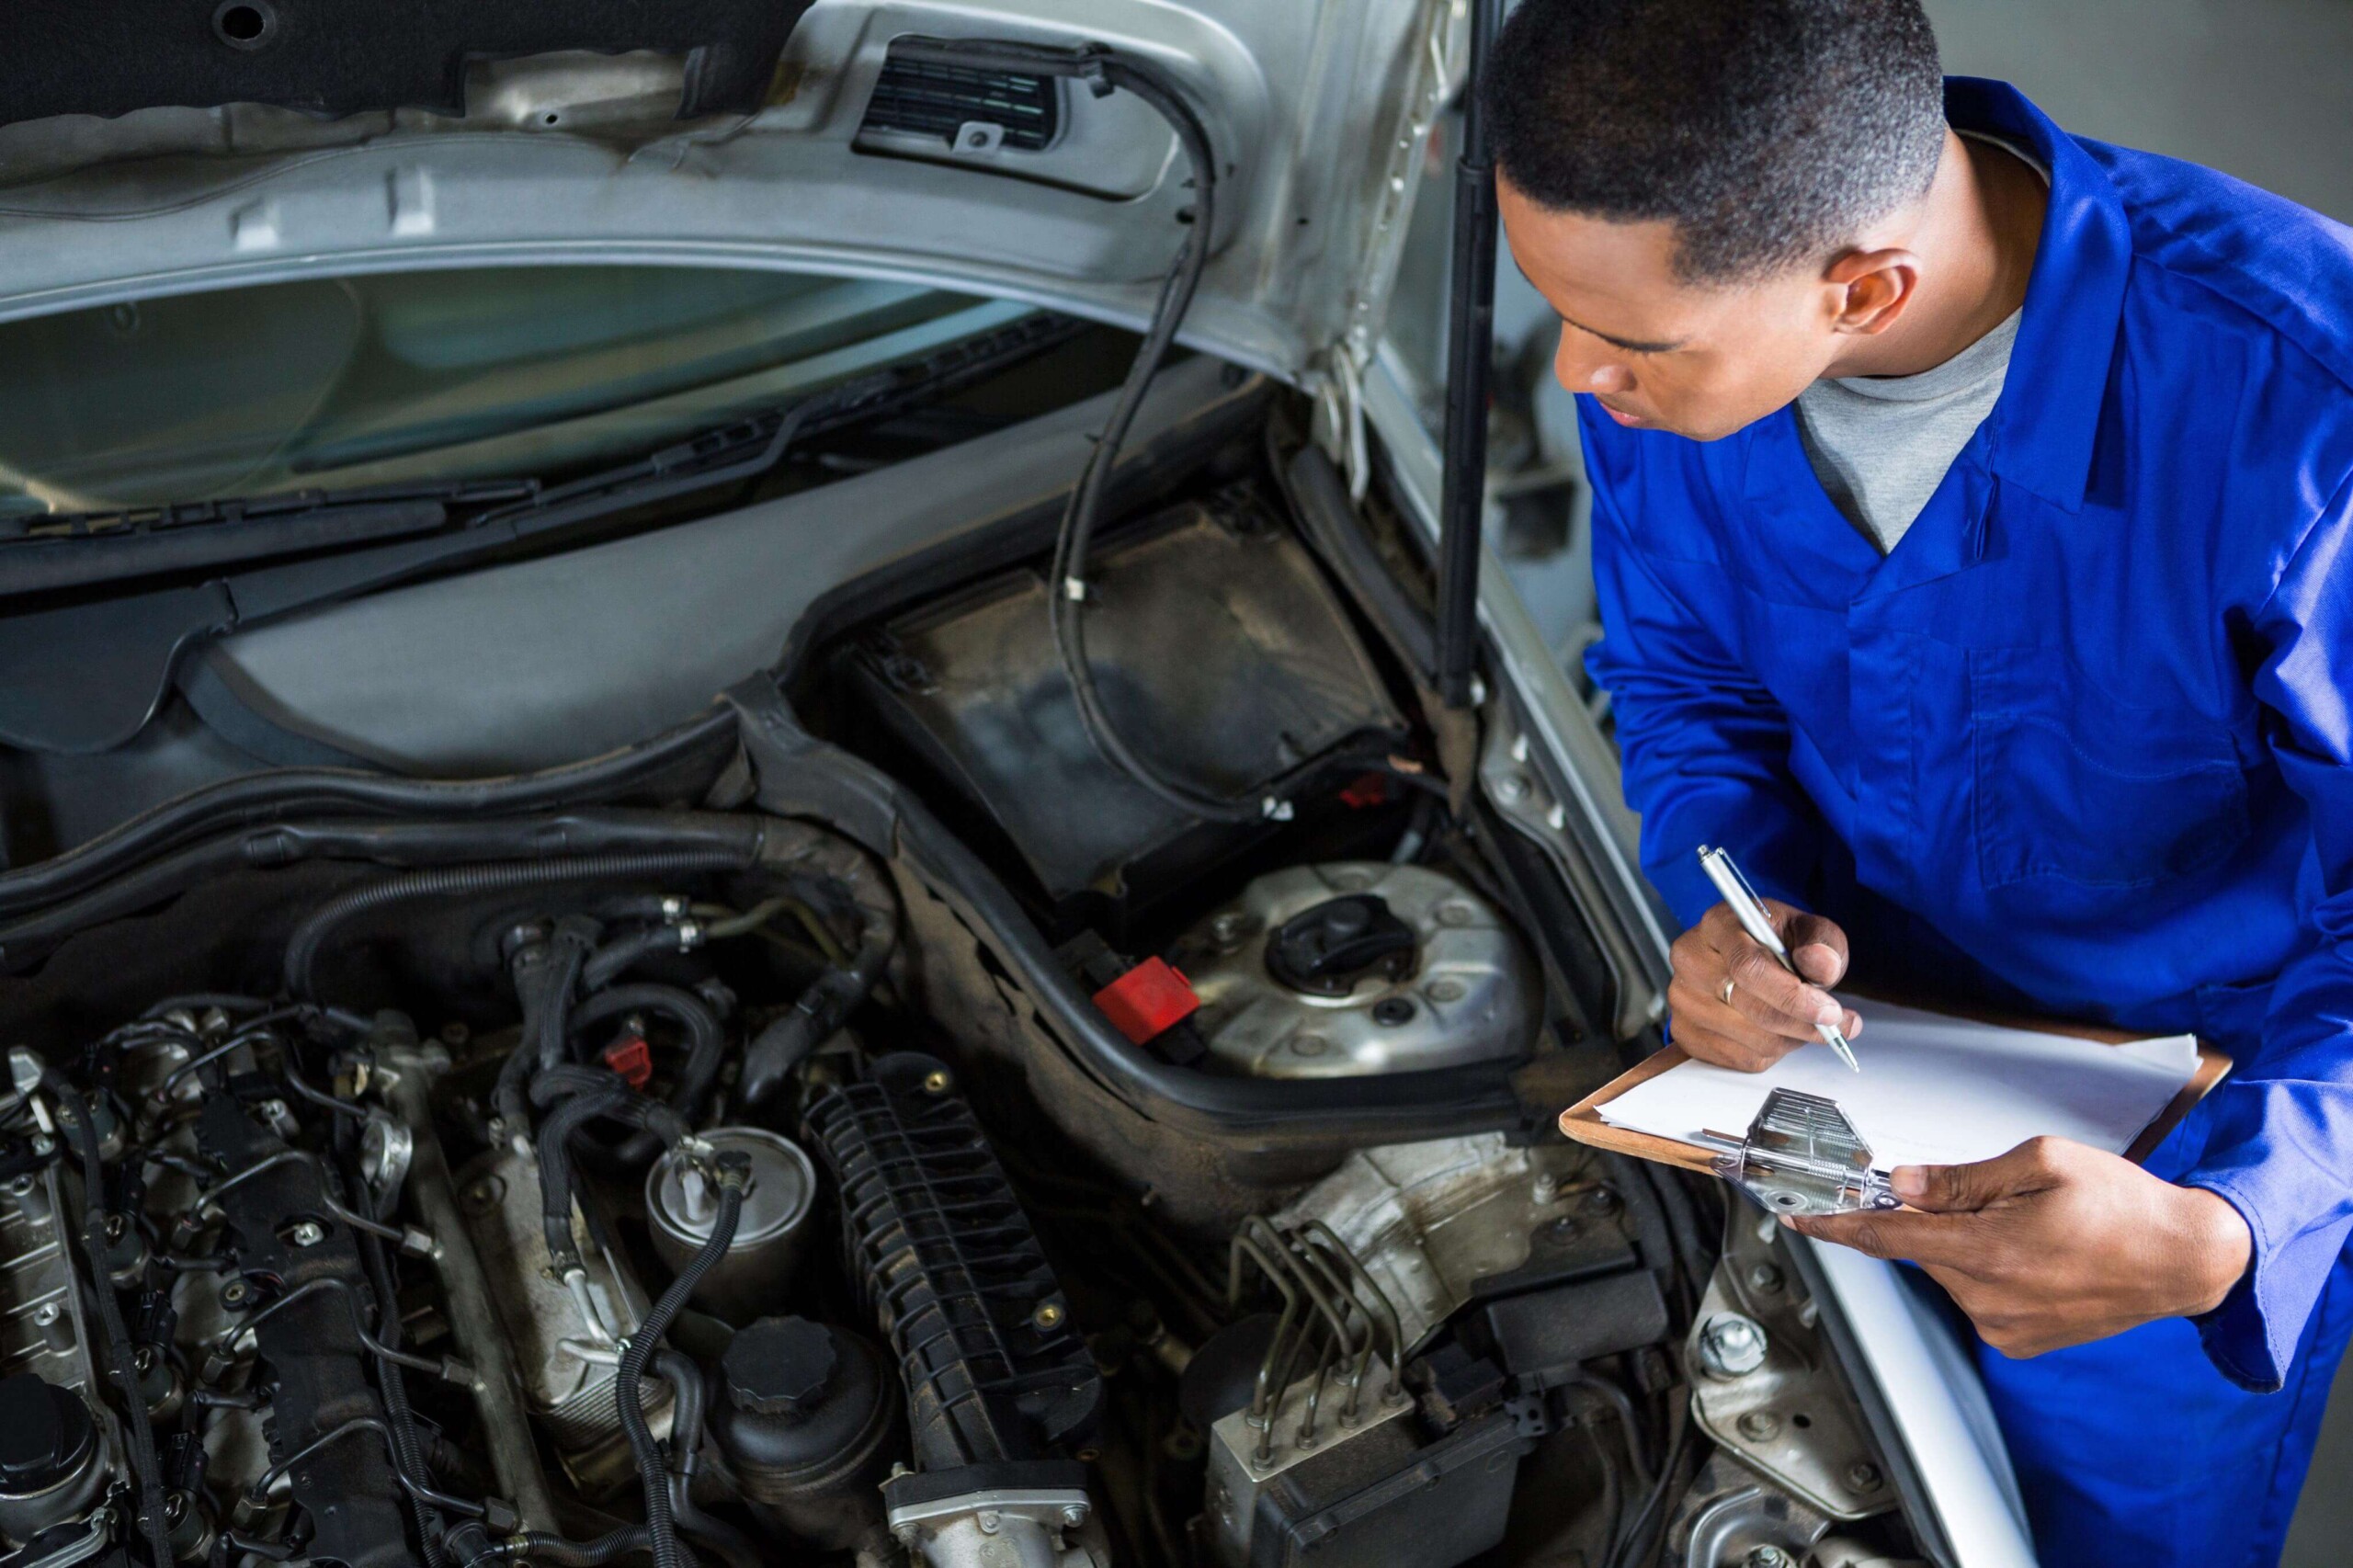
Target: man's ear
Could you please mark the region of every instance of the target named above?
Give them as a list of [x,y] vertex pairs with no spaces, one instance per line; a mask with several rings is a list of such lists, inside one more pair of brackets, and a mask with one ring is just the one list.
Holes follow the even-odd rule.
[[1879,335],[1896,323],[1917,292],[1920,264],[1916,254],[1899,248],[1847,251],[1833,260],[1824,272],[1824,281],[1831,292],[1834,332],[1864,335]]

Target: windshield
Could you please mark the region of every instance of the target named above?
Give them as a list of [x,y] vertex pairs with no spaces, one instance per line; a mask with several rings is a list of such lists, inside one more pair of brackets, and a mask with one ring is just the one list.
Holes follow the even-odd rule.
[[417,272],[306,280],[122,303],[0,324],[0,515],[25,526],[44,513],[100,511],[312,488],[333,489],[554,472],[611,459],[1020,318],[1029,308],[903,284],[779,273],[688,267],[571,266]]

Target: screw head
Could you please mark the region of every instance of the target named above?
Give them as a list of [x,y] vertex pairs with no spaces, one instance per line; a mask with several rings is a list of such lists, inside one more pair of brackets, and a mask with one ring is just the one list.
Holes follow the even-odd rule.
[[1883,1478],[1875,1465],[1868,1460],[1856,1460],[1846,1471],[1845,1480],[1849,1489],[1860,1494],[1878,1491],[1883,1484]]
[[1214,938],[1222,944],[1238,943],[1248,932],[1250,925],[1249,917],[1240,912],[1229,911],[1217,915],[1211,920],[1211,932]]
[[1039,1304],[1032,1314],[1032,1322],[1039,1328],[1048,1330],[1057,1328],[1063,1323],[1065,1316],[1064,1310],[1059,1303],[1050,1301]]
[[45,1327],[59,1321],[64,1310],[57,1301],[50,1301],[42,1303],[35,1309],[31,1316],[32,1322],[38,1326]]
[[1767,1411],[1750,1411],[1739,1416],[1736,1426],[1741,1435],[1752,1441],[1767,1441],[1777,1436],[1780,1428],[1779,1419]]
[[976,1517],[976,1523],[981,1532],[985,1535],[995,1535],[1001,1528],[1001,1517],[997,1512],[991,1510],[983,1510]]
[[1778,1267],[1769,1263],[1758,1263],[1748,1271],[1747,1281],[1752,1290],[1764,1294],[1779,1293],[1784,1283],[1783,1275]]
[[1599,1216],[1606,1216],[1615,1213],[1620,1204],[1618,1195],[1608,1187],[1595,1188],[1585,1199],[1585,1208],[1589,1213]]
[[1371,1008],[1371,1016],[1375,1022],[1385,1027],[1398,1027],[1411,1022],[1416,1011],[1412,1001],[1404,996],[1383,998]]
[[1743,1561],[1743,1568],[1796,1568],[1795,1561],[1787,1551],[1778,1545],[1764,1544],[1751,1549]]
[[926,1075],[923,1081],[923,1087],[928,1093],[935,1095],[944,1094],[949,1089],[951,1081],[949,1074],[943,1070],[934,1070]]
[[1493,791],[1497,800],[1506,804],[1516,803],[1525,798],[1529,790],[1529,782],[1524,777],[1515,772],[1498,776],[1493,782]]
[[232,1308],[240,1308],[250,1299],[251,1288],[245,1280],[241,1278],[230,1280],[222,1285],[220,1291],[220,1300],[223,1305]]
[[1065,1527],[1074,1528],[1083,1525],[1087,1516],[1087,1511],[1085,1506],[1078,1505],[1069,1505],[1063,1509],[1061,1517]]
[[54,1152],[57,1146],[53,1138],[47,1134],[43,1133],[35,1135],[29,1142],[29,1146],[33,1153],[39,1156],[46,1156]]
[[325,1231],[316,1221],[301,1221],[292,1226],[289,1233],[289,1238],[292,1245],[301,1248],[306,1248],[319,1244],[325,1239]]

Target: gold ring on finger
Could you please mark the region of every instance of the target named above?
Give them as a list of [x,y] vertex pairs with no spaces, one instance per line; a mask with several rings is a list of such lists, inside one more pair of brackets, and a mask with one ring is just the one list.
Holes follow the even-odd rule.
[[1728,1006],[1731,1003],[1735,983],[1733,977],[1728,975],[1720,993],[1720,1000]]

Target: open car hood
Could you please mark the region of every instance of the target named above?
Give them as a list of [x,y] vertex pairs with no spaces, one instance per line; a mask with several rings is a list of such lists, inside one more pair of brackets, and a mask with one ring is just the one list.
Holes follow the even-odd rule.
[[1183,231],[1185,163],[1167,127],[1141,101],[1077,84],[921,80],[887,62],[892,40],[906,35],[1108,45],[1156,60],[1186,87],[1222,165],[1214,252],[1184,335],[1194,345],[1314,389],[1365,363],[1415,185],[1424,131],[1460,59],[1461,0],[228,0],[215,8],[132,0],[92,13],[65,0],[27,0],[0,16],[0,45],[13,62],[0,102],[0,319],[224,285],[369,270],[590,260],[764,266],[896,278],[1023,300],[1109,321],[1142,322]]

